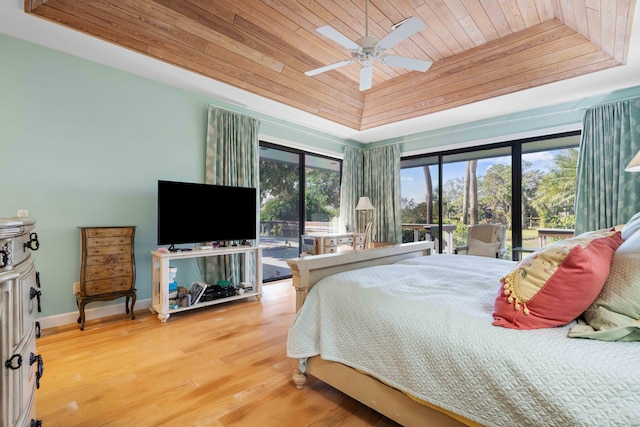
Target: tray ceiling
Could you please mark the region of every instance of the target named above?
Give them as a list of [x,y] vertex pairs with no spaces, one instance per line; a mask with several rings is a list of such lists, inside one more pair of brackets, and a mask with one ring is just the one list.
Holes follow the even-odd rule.
[[303,72],[346,59],[349,51],[314,30],[321,26],[329,24],[353,41],[365,35],[365,1],[257,0],[212,1],[206,0],[25,0],[25,12],[71,28],[154,58],[359,131],[365,130],[618,66],[626,62],[635,1],[631,0],[456,0],[370,0],[368,34],[380,38],[392,31],[392,26],[411,16],[416,16],[426,22],[426,28],[384,53],[432,61],[434,65],[424,74],[375,63],[372,89],[362,92],[358,90],[359,64],[352,64],[310,78]]

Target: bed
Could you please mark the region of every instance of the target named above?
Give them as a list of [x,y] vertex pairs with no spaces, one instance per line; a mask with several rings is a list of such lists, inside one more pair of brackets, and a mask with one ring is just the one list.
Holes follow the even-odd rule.
[[577,321],[560,326],[529,329],[496,326],[494,312],[501,280],[520,265],[516,262],[468,255],[433,254],[431,241],[406,244],[347,253],[297,258],[288,261],[297,293],[296,304],[297,315],[289,331],[287,353],[294,365],[293,380],[297,388],[303,388],[307,375],[314,376],[404,426],[455,426],[470,425],[517,426],[640,425],[640,342],[611,342],[567,337]]

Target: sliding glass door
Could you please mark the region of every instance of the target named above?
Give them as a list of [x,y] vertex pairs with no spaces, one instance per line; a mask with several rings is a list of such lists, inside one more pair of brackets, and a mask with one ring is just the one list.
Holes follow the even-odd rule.
[[427,231],[427,226],[439,223],[440,204],[439,200],[439,156],[426,156],[417,158],[403,160],[401,172],[401,195],[402,217],[402,243],[428,239],[431,235],[431,230]]
[[[443,224],[442,253],[454,253],[456,247],[466,246],[468,242],[468,227],[478,224],[487,224],[504,225],[507,231],[511,229],[512,206],[512,180],[511,151],[510,147],[501,147],[493,149],[452,154],[443,156]],[[510,256],[511,246],[510,233],[506,233],[504,244]]]
[[476,224],[499,224],[510,225],[511,211],[511,151],[509,147],[501,147],[496,149],[446,154],[439,156],[427,156],[410,159],[403,159],[401,173],[403,213],[403,242],[427,239],[433,240],[438,251],[444,253],[455,253],[455,248],[466,245],[468,226]]
[[339,216],[341,169],[341,162],[335,159],[306,154],[304,158],[305,170],[304,203],[304,233],[320,232],[337,233]]
[[263,281],[269,281],[287,277],[291,274],[285,259],[298,257],[298,247],[300,223],[300,165],[299,154],[266,146],[260,145],[260,246],[263,251]]
[[341,160],[313,154],[264,142],[260,142],[260,245],[263,249],[263,281],[267,282],[292,277],[286,260],[300,255],[300,237],[303,233],[316,232],[336,232],[338,225],[340,192]]
[[519,259],[523,255],[554,240],[572,235],[575,222],[573,215],[576,180],[576,166],[580,132],[571,132],[551,136],[506,142],[493,145],[456,150],[401,159],[403,223],[403,242],[430,239],[435,241],[438,249],[445,254],[455,252],[455,248],[466,245],[469,226],[476,224],[497,224],[505,226],[505,259]]
[[579,136],[570,136],[556,139],[534,142],[522,146],[522,225],[520,251],[519,257],[557,240],[573,236],[575,224],[574,208],[576,187]]

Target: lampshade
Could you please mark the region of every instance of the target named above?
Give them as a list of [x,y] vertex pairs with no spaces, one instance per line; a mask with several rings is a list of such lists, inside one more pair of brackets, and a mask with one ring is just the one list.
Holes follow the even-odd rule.
[[356,210],[373,210],[374,208],[368,196],[362,196],[364,197],[360,197],[357,205],[355,209]]
[[630,172],[640,172],[640,150],[630,162],[625,169],[625,171]]

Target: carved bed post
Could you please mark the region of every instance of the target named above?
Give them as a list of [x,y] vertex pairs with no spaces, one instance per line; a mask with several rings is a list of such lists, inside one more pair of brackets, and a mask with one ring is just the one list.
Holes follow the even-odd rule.
[[292,377],[294,383],[297,389],[301,390],[306,382],[307,378],[306,374],[302,373],[298,368],[295,368],[293,372]]
[[[296,312],[298,312],[302,306],[304,302],[308,292],[308,287],[303,285],[301,276],[301,272],[298,265],[294,263],[289,263],[292,275],[292,279],[293,285],[296,291]],[[307,281],[308,279],[308,273],[307,276]]]

